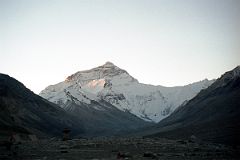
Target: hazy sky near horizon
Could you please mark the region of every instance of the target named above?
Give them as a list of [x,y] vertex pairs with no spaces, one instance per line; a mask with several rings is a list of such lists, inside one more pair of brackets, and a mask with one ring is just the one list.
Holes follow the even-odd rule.
[[116,65],[126,70],[134,77],[143,83],[168,86],[184,85],[207,78],[210,79],[217,78],[222,74],[240,64],[240,0],[235,0],[0,0],[0,72],[7,74],[19,80],[36,93],[38,93],[49,85],[62,81],[68,76],[78,71],[89,69],[103,64],[107,61],[111,61]]

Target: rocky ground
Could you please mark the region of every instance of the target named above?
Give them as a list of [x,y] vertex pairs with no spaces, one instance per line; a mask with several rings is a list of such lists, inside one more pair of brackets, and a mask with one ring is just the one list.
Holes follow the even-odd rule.
[[72,160],[87,159],[98,160],[131,159],[135,159],[139,160],[146,159],[159,159],[163,160],[168,159],[195,159],[193,160],[202,159],[215,159],[219,160],[224,159],[239,159],[240,148],[235,148],[218,144],[214,144],[206,143],[198,141],[190,140],[178,140],[156,139],[130,138],[114,138],[82,139],[77,139],[65,141],[58,140],[54,138],[49,140],[28,141],[24,141],[11,147],[11,150],[8,150],[2,145],[0,149],[0,160],[6,160],[10,159],[23,160]]

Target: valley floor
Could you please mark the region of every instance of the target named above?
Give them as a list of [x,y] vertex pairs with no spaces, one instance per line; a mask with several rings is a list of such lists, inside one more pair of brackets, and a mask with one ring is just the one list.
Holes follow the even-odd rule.
[[222,145],[182,140],[153,139],[131,138],[104,138],[98,139],[78,139],[66,141],[56,140],[58,139],[44,140],[40,140],[35,142],[25,141],[20,144],[14,145],[11,150],[7,150],[4,146],[1,146],[0,151],[0,160],[6,160],[10,159],[23,160],[72,160],[89,159],[100,160],[107,159],[105,160],[124,159],[134,159],[138,160],[147,159],[158,159],[165,160],[171,159],[175,160],[182,159],[219,159],[217,160],[226,159],[238,159],[240,149],[238,149]]

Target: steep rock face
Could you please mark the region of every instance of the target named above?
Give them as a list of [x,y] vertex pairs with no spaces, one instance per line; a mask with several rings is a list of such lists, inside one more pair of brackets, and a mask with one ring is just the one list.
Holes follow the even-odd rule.
[[35,94],[24,86],[24,85],[13,78],[9,77],[8,75],[0,74],[0,130],[1,134],[9,134],[13,132],[17,132],[30,133],[36,134],[40,136],[62,136],[62,131],[65,127],[71,129],[73,134],[77,135],[83,132],[81,125],[75,118],[71,116],[67,113],[60,107],[50,102]]
[[89,70],[78,72],[70,76],[64,81],[57,84],[49,86],[40,93],[40,96],[65,108],[68,101],[73,101],[77,104],[83,103],[91,106],[91,101],[97,101],[95,102],[105,101],[123,111],[127,111],[147,121],[152,121],[157,122],[169,115],[180,105],[184,102],[194,97],[202,89],[206,88],[214,82],[212,81],[205,80],[185,86],[175,87],[168,87],[148,85],[140,83],[130,75],[125,70],[121,69],[110,62],[108,62],[103,65]]
[[198,95],[184,105],[180,107],[176,110],[168,117],[162,121],[156,126],[148,130],[153,130],[150,132],[156,132],[151,136],[157,136],[171,138],[187,138],[194,135],[203,140],[234,145],[240,145],[240,139],[239,137],[240,133],[240,69],[240,65],[231,71],[227,72],[214,82],[211,86],[206,89],[201,91]]

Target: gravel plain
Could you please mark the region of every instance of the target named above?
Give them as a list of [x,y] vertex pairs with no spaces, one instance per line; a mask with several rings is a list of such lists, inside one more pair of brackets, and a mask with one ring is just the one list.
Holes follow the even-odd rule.
[[65,141],[59,140],[56,138],[46,140],[30,141],[24,141],[19,144],[16,144],[11,147],[11,150],[7,150],[3,145],[1,148],[0,155],[0,159],[3,160],[13,159],[16,160],[79,160],[83,159],[100,160],[129,159],[137,159],[135,160],[150,159],[168,160],[171,159],[175,160],[184,159],[191,159],[195,160],[202,159],[214,159],[218,160],[229,159],[239,159],[240,148],[234,147],[226,146],[218,144],[213,144],[201,142],[197,142],[190,140],[173,140],[163,139],[133,138],[105,138],[83,139],[76,139]]

